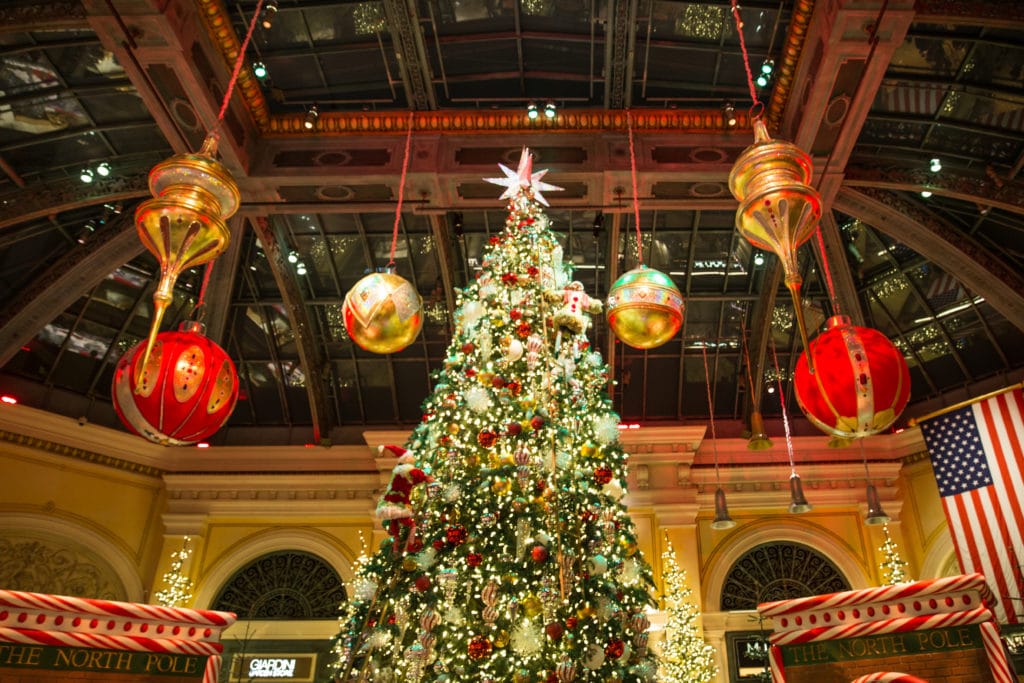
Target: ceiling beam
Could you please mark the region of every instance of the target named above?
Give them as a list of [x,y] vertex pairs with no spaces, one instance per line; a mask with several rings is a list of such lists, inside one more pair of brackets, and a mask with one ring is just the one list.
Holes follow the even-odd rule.
[[1024,7],[1019,3],[1002,0],[974,0],[970,2],[959,2],[947,0],[916,0],[916,20],[923,23],[939,25],[969,25],[983,27],[1006,29],[1019,32],[1024,31]]
[[964,173],[954,168],[943,167],[941,173],[930,173],[925,166],[927,154],[922,154],[916,167],[861,163],[847,168],[847,176],[843,184],[846,188],[874,189],[918,193],[927,189],[936,195],[974,203],[980,207],[992,207],[1024,216],[1024,182],[1015,178],[1000,175],[991,169],[983,176]]
[[873,227],[906,245],[947,272],[953,275],[969,289],[982,297],[997,311],[1019,329],[1024,330],[1024,277],[987,249],[936,215],[896,193],[881,189],[843,187],[837,196],[834,208]]
[[410,108],[419,111],[437,110],[437,104],[423,35],[414,0],[383,0],[384,11],[401,74],[407,102]]
[[253,226],[259,239],[283,300],[291,324],[300,363],[304,374],[312,421],[313,443],[330,446],[331,414],[327,402],[325,368],[326,363],[317,340],[321,336],[314,320],[309,315],[297,280],[287,261],[287,249],[282,247],[287,242],[280,226],[272,226],[266,217],[258,217],[253,220]]
[[5,33],[27,32],[37,30],[84,29],[88,28],[85,9],[79,0],[38,0],[18,4],[4,3],[0,10],[0,25]]
[[615,110],[628,109],[631,105],[632,78],[637,28],[638,0],[610,0],[609,19],[606,25],[607,29],[606,44],[606,73],[605,108]]
[[20,292],[17,298],[7,303],[0,315],[0,366],[4,365],[47,324],[55,319],[85,293],[90,291],[114,270],[143,252],[144,248],[137,235],[132,215],[123,212],[120,219],[108,224],[106,228],[94,234],[85,244],[74,248],[51,266]]
[[[832,303],[838,309],[833,313],[848,316],[855,325],[865,326],[864,315],[844,246],[844,241],[833,213],[829,211],[824,213],[819,225],[825,253],[826,262],[823,269],[830,279],[829,286],[834,287],[836,301]],[[820,261],[820,244],[812,251]]]
[[89,184],[70,182],[67,178],[41,183],[34,183],[21,190],[6,201],[0,203],[0,230],[36,219],[84,207],[107,203],[117,203],[150,196],[148,188],[148,172],[98,180]]
[[230,234],[230,240],[226,249],[214,262],[206,267],[213,269],[205,292],[204,301],[205,308],[202,320],[206,326],[206,336],[214,342],[223,346],[225,341],[224,334],[233,296],[234,285],[241,257],[246,219],[236,214],[228,223]]

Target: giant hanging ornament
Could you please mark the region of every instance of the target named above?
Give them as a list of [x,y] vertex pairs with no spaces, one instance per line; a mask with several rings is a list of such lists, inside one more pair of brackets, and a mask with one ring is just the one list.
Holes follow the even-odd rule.
[[797,260],[797,250],[813,233],[821,215],[821,201],[818,192],[809,185],[813,172],[810,156],[791,142],[771,139],[761,117],[753,120],[755,142],[740,155],[730,172],[729,185],[732,194],[740,203],[736,216],[736,228],[755,247],[775,253],[782,263],[786,285],[792,295],[797,326],[806,351],[809,345],[800,293],[802,283]]
[[410,345],[419,333],[423,323],[422,300],[413,285],[403,278],[388,271],[368,274],[358,281],[346,295],[343,306],[344,325],[350,337],[363,349],[377,354],[388,354],[398,352]]
[[823,431],[839,440],[832,445],[842,445],[850,440],[875,434],[891,426],[903,411],[909,399],[910,387],[909,371],[902,353],[882,334],[874,329],[854,326],[846,316],[833,316],[827,321],[827,330],[814,339],[808,348],[815,372],[809,372],[806,357],[798,358],[794,380],[794,388],[799,405],[810,421]]
[[607,304],[607,318],[610,326],[618,339],[633,348],[650,349],[663,345],[678,332],[682,325],[684,305],[682,295],[670,277],[657,270],[642,265],[620,276],[610,289]]
[[204,440],[218,430],[232,413],[238,396],[238,380],[234,365],[223,349],[205,336],[202,324],[190,321],[182,324],[180,330],[164,332],[157,335],[150,350],[145,341],[139,343],[122,356],[117,365],[112,384],[112,397],[115,410],[129,430],[154,442],[166,445],[187,445]]
[[180,272],[213,260],[227,248],[231,236],[224,221],[235,213],[240,203],[239,189],[227,169],[216,160],[217,136],[211,133],[205,140],[199,153],[177,155],[155,165],[149,173],[149,189],[154,198],[140,204],[134,213],[137,230],[143,244],[159,261],[161,274],[154,296],[154,313],[142,360],[144,365],[157,336],[165,311],[173,299],[173,289]]

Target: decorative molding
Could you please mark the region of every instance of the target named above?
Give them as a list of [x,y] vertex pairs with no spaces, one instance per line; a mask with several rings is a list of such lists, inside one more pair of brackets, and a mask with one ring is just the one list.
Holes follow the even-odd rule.
[[112,567],[85,547],[66,539],[57,544],[32,535],[10,530],[0,531],[0,583],[5,589],[111,600],[127,600],[126,589]]
[[120,175],[115,178],[99,179],[91,184],[73,183],[66,179],[44,183],[34,183],[22,190],[6,195],[0,206],[0,229],[50,215],[64,212],[87,206],[127,201],[149,196],[147,171],[129,175]]
[[415,15],[415,8],[409,0],[382,0],[389,31],[396,47],[395,55],[399,63],[409,104],[417,111],[436,109],[430,77],[429,67],[425,60],[425,52],[420,22],[411,20]]
[[242,619],[255,620],[299,620],[336,618],[339,605],[347,600],[347,593],[338,572],[320,557],[310,553],[285,550],[263,555],[237,570],[219,591],[211,609],[233,613]]
[[1002,0],[982,0],[978,1],[958,0],[915,0],[916,21],[938,24],[970,24],[978,26],[1004,27],[1020,29],[1024,27],[1024,4]]
[[788,32],[781,53],[781,64],[777,65],[777,78],[766,113],[766,122],[770,130],[776,132],[791,95],[797,64],[803,52],[808,29],[815,3],[815,0],[797,0],[790,18]]
[[[242,45],[232,26],[229,11],[222,0],[196,0],[200,15],[207,29],[210,38],[224,60],[228,73],[232,72]],[[268,131],[270,116],[268,105],[257,80],[248,67],[244,67],[239,71],[236,86],[260,132]]]
[[[450,110],[418,113],[414,118],[413,134],[441,133],[466,135],[485,133],[523,132],[627,133],[628,124],[626,111],[586,110],[564,109],[555,119],[539,118],[531,121],[521,109],[476,111]],[[720,133],[727,128],[722,110],[646,109],[632,111],[634,131],[650,133]],[[317,133],[329,135],[404,135],[410,126],[408,112],[391,112],[322,112],[318,118]],[[310,137],[310,133],[304,126],[304,114],[275,115],[270,120],[266,135]],[[733,133],[752,132],[749,113],[737,112],[737,126],[728,129]]]
[[63,456],[106,467],[154,478],[160,478],[164,474],[163,470],[135,462],[128,461],[100,453],[40,438],[3,430],[0,430],[0,441],[28,447],[34,449],[53,454]]
[[88,29],[88,24],[85,8],[79,0],[53,0],[49,1],[38,1],[0,7],[0,23],[5,33],[26,32],[34,30],[76,29]]
[[635,33],[633,29],[636,20],[638,0],[612,0],[611,19],[608,23],[610,34],[610,47],[608,59],[606,86],[606,105],[609,109],[620,110],[628,108],[631,102],[631,83],[632,50],[635,45]]

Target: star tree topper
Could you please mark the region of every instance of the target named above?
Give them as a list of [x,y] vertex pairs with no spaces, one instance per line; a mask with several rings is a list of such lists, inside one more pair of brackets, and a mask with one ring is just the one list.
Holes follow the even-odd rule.
[[505,191],[499,199],[513,199],[526,190],[531,190],[534,198],[545,206],[550,206],[541,192],[548,191],[559,191],[563,188],[546,183],[541,180],[548,170],[546,169],[536,172],[532,172],[532,159],[528,147],[523,147],[517,170],[514,171],[502,164],[498,164],[505,176],[504,178],[483,178],[488,182],[506,187]]

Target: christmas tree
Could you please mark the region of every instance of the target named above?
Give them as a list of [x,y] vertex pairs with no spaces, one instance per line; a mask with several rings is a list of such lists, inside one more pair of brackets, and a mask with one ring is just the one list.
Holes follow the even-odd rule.
[[883,525],[883,529],[885,540],[879,551],[883,552],[885,557],[880,566],[886,585],[894,585],[911,582],[912,580],[907,573],[906,568],[907,563],[900,556],[898,547],[896,543],[891,537],[888,529],[888,525]]
[[712,681],[718,672],[714,661],[714,648],[702,639],[696,623],[699,613],[692,601],[692,591],[687,584],[685,571],[679,568],[673,545],[666,538],[666,550],[662,553],[664,590],[666,599],[666,610],[668,615],[665,640],[661,649],[659,680],[668,683],[706,683]]
[[560,189],[541,181],[546,171],[533,172],[528,150],[524,149],[517,171],[501,166],[506,177],[488,180],[506,187],[509,215],[503,231],[490,238],[477,279],[459,294],[453,338],[443,368],[435,375],[435,388],[424,404],[424,416],[405,446],[384,448],[399,459],[378,510],[390,535],[362,570],[339,641],[339,680],[516,682],[652,681],[657,667],[647,645],[652,571],[639,553],[633,524],[622,503],[627,455],[618,441],[618,420],[606,392],[609,371],[600,354],[593,351],[585,333],[601,302],[591,300],[572,276],[541,206],[547,204],[542,192]]
[[184,563],[192,553],[189,547],[190,539],[187,535],[183,540],[182,549],[171,553],[171,566],[168,572],[163,575],[164,589],[155,593],[157,604],[166,607],[180,607],[186,605],[192,598],[193,583],[183,571]]

